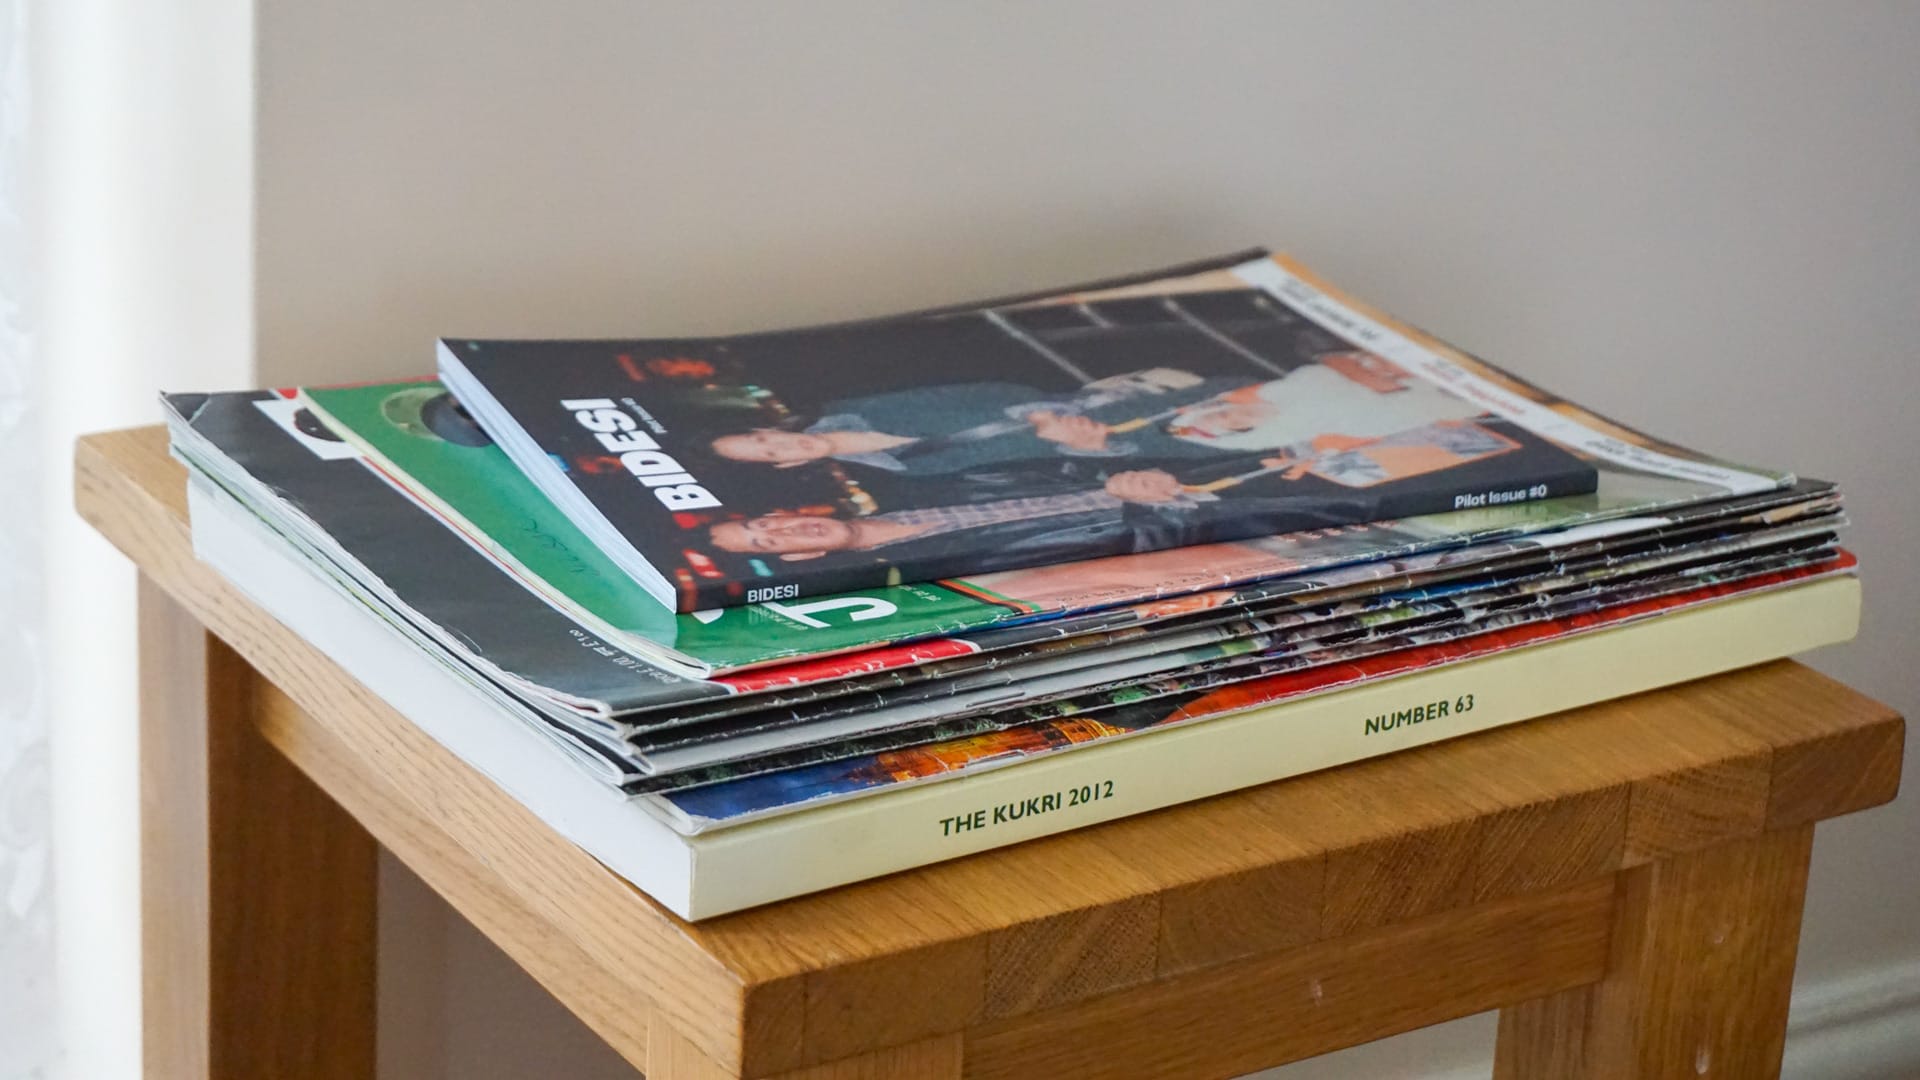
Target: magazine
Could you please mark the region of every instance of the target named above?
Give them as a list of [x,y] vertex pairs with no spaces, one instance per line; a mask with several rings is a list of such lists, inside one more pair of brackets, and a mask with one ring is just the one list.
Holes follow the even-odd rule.
[[[1036,704],[984,713],[973,712],[852,737],[816,742],[760,756],[728,759],[706,766],[672,769],[629,780],[625,786],[631,794],[664,793],[876,752],[997,731],[1063,717],[1103,718],[1109,710],[1142,707],[1157,699],[1204,690],[1215,691],[1269,677],[1507,627],[1545,621],[1698,588],[1702,581],[1727,582],[1808,568],[1833,561],[1831,552],[1753,561],[1740,567],[1648,578],[1613,593],[1592,588],[1549,601],[1494,603],[1485,608],[1460,608],[1447,617],[1414,616],[1408,625],[1393,625],[1402,613],[1379,613],[1377,627],[1351,629],[1335,637],[1242,653],[1226,646],[1213,655],[1231,658],[1195,664],[1167,674],[1093,686],[1078,694],[1047,696]],[[668,751],[662,756],[671,760],[680,751]]]
[[1324,693],[1365,682],[1383,680],[1635,622],[1729,598],[1789,587],[1820,578],[1853,573],[1858,563],[1844,551],[1837,558],[1729,581],[1707,583],[1610,606],[1596,605],[1538,620],[1514,613],[1470,629],[1443,629],[1355,648],[1354,654],[1218,688],[1200,685],[1088,715],[1072,714],[972,734],[960,720],[951,736],[893,747],[880,743],[859,755],[644,796],[655,806],[665,808],[688,833],[734,825],[915,784],[945,780],[1124,737]]
[[[1048,620],[1029,621],[969,632],[957,639],[974,649],[959,656],[912,664],[890,662],[891,654],[919,646],[879,647],[854,654],[766,667],[727,680],[742,692],[733,697],[625,719],[619,726],[627,736],[749,713],[979,673],[1011,671],[1032,657],[1051,657],[1244,618],[1296,613],[1358,597],[1372,597],[1420,585],[1437,587],[1452,582],[1474,587],[1488,574],[1514,574],[1604,552],[1641,551],[1651,544],[1672,545],[1695,542],[1702,535],[1724,536],[1825,517],[1834,528],[1842,519],[1837,494],[1831,493],[1764,507],[1755,496],[1700,506],[1670,518],[1641,520],[1634,532],[1567,530],[1377,562],[1346,565],[1232,589],[1219,589]],[[861,674],[836,675],[858,659]],[[1804,491],[1819,491],[1824,485],[1801,480]]]
[[1546,411],[1514,410],[1471,373],[1392,359],[1255,271],[1269,262],[1235,266],[1231,285],[1197,289],[1182,281],[1050,303],[744,337],[585,342],[441,340],[440,375],[477,424],[601,550],[654,597],[682,612],[1071,561],[1590,492],[1598,480],[1586,449],[1541,438]]
[[[1536,394],[1531,402],[1603,436],[1591,449],[1601,477],[1594,495],[1469,510],[1345,528],[882,589],[834,597],[673,615],[615,573],[598,572],[593,545],[545,503],[498,449],[444,436],[425,421],[459,414],[437,385],[423,381],[328,397],[338,414],[355,416],[350,429],[334,427],[301,391],[169,396],[177,453],[366,586],[454,654],[549,710],[600,721],[703,702],[728,710],[718,699],[979,653],[984,629],[1015,628],[1040,640],[1159,618],[1163,600],[1263,583],[1285,592],[1290,575],[1555,531],[1639,527],[1634,515],[1674,519],[1742,490],[1795,502],[1787,476],[1732,469],[1611,425],[1567,403]],[[1213,288],[1223,284],[1221,271],[1130,286],[1134,292]],[[1467,357],[1454,357],[1502,393],[1526,390]]]
[[[1099,578],[1109,567],[1085,562],[1073,571],[991,576],[871,592],[860,606],[832,600],[812,605],[770,604],[673,616],[622,574],[483,436],[458,434],[471,428],[437,380],[306,389],[295,397],[323,425],[359,450],[365,465],[598,636],[635,655],[668,656],[694,670],[717,674],[724,685],[744,694],[766,683],[789,685],[813,672],[834,680],[858,673],[850,659],[815,667],[789,659],[796,655],[830,656],[851,649],[862,650],[861,665],[907,666],[975,652],[983,638],[939,641],[920,636],[932,632],[957,632],[1027,614],[1078,610],[1107,601]],[[1260,540],[1128,562],[1127,576],[1105,586],[1114,599],[1131,600],[1155,573],[1179,586],[1183,578],[1204,587],[1278,566],[1272,555],[1285,547]],[[895,643],[905,636],[919,640],[884,657],[875,646]],[[1347,529],[1348,542],[1361,535],[1363,526]],[[1394,523],[1381,524],[1383,539]],[[1117,610],[1111,618],[1133,621]]]
[[1692,564],[1684,557],[1662,557],[1487,584],[1484,588],[1426,596],[1424,590],[1335,607],[1298,620],[1245,620],[1154,649],[1039,673],[1018,681],[958,680],[958,685],[928,684],[877,695],[869,707],[835,700],[832,708],[765,717],[756,714],[694,732],[676,728],[627,743],[650,760],[661,779],[647,786],[654,791],[689,783],[689,770],[817,746],[838,753],[847,740],[880,733],[899,733],[904,740],[922,725],[969,720],[992,713],[996,724],[1036,718],[1059,702],[1079,702],[1074,711],[1112,703],[1103,696],[1118,694],[1131,701],[1146,696],[1143,687],[1167,687],[1167,680],[1205,675],[1216,685],[1260,677],[1275,669],[1271,662],[1282,657],[1291,663],[1331,647],[1383,641],[1407,631],[1462,627],[1524,611],[1534,618],[1549,617],[1557,605],[1611,604],[1646,594],[1646,589],[1692,589],[1703,577],[1721,580],[1831,558],[1835,539],[1830,532],[1775,542],[1757,551],[1702,556]]
[[[1781,506],[1834,498],[1832,486],[1816,480],[1729,500],[1702,501],[1720,488],[1603,466],[1600,492],[1575,499],[1470,511],[882,590],[801,604],[774,603],[677,616],[654,605],[618,575],[569,574],[540,560],[555,550],[563,567],[590,549],[559,515],[521,504],[525,527],[515,528],[512,507],[487,501],[487,492],[512,492],[518,475],[496,450],[477,448],[458,460],[483,471],[479,482],[447,485],[443,498],[389,457],[369,454],[320,419],[298,390],[168,395],[177,454],[348,577],[357,580],[446,649],[542,707],[604,720],[981,652],[980,631],[1003,627],[1011,640],[1034,640],[1115,628],[1202,607],[1247,602],[1319,588],[1321,573],[1348,566],[1361,576],[1398,573],[1395,562],[1417,556],[1467,561],[1532,546],[1718,514],[1723,508]],[[637,617],[624,628],[582,615],[595,582],[615,584],[604,614],[621,605]],[[416,437],[431,449],[447,442]]]
[[[1256,609],[1212,637],[1218,648],[1188,648],[1175,657],[1154,654],[1176,647],[1181,635],[1130,635],[1146,663],[1121,680],[1104,667],[1090,678],[1057,680],[1050,687],[1021,686],[999,701],[1059,709],[1063,700],[1085,711],[1104,707],[1099,695],[1118,695],[1112,701],[1137,700],[1143,682],[1168,690],[1176,677],[1206,676],[1213,686],[1267,674],[1274,666],[1249,670],[1243,664],[1301,650],[1303,634],[1292,634],[1292,649],[1270,648],[1271,638],[1251,643],[1234,637],[1321,622],[1311,637],[1332,637],[1365,627],[1375,637],[1387,624],[1436,626],[1444,609],[1461,616],[1487,606],[1476,598],[1556,588],[1572,583],[1589,584],[1679,563],[1707,561],[1706,571],[1725,572],[1727,556],[1778,546],[1797,537],[1829,537],[1842,520],[1831,499],[1818,498],[1796,507],[1777,507],[1708,523],[1709,527],[1687,526],[1542,549],[1552,560],[1507,561],[1489,575],[1464,579],[1438,555],[1403,562],[1404,575],[1382,582],[1420,581],[1420,588],[1383,596],[1371,588],[1292,597],[1284,608]],[[655,748],[533,714],[489,679],[475,682],[506,710],[540,727],[586,766],[637,793],[825,759],[805,724],[778,734],[778,745],[797,743],[807,748],[797,756],[736,760],[767,745],[710,731],[689,749],[668,740]],[[195,508],[196,545],[218,565],[230,565],[231,556],[216,556],[231,532],[211,510],[232,501],[229,495],[206,496]],[[918,685],[935,706],[921,716],[974,716],[981,702],[964,700],[965,679]],[[926,728],[888,726],[886,744],[897,746],[958,733],[963,728],[946,721]],[[391,610],[344,577],[328,573],[336,588],[394,623]],[[1024,707],[986,717],[992,727],[1052,714]],[[432,648],[413,625],[397,621],[395,627],[444,663],[451,659]],[[729,771],[667,778],[667,773],[706,768],[721,761]],[[1009,669],[1042,667],[1022,663],[1026,647],[1009,648]],[[1123,658],[1095,651],[1081,656],[1090,665]],[[843,753],[865,752],[874,746],[871,739],[848,744]],[[1361,600],[1335,604],[1316,603],[1336,595],[1362,596]],[[883,694],[872,701],[875,716],[889,703]],[[1460,593],[1443,604],[1414,602]],[[470,682],[477,676],[454,665],[457,675]],[[325,565],[309,553],[306,561],[318,571]],[[1064,642],[1043,642],[1037,656]],[[749,730],[764,729],[758,718],[748,718]],[[975,720],[965,730],[986,729]],[[852,730],[872,730],[865,722]]]
[[647,726],[626,734],[626,743],[638,752],[656,752],[720,741],[736,756],[749,735],[795,744],[859,734],[923,717],[954,717],[989,707],[1042,700],[1048,693],[1072,694],[1092,684],[1141,680],[1217,657],[1260,656],[1365,629],[1424,618],[1461,618],[1488,605],[1512,601],[1532,602],[1576,589],[1616,589],[1655,573],[1719,573],[1741,560],[1778,557],[1831,547],[1838,519],[1831,517],[1797,525],[1687,542],[1638,544],[1628,549],[1512,567],[1473,578],[1432,577],[1413,587],[1391,591],[1354,591],[1345,599],[1315,596],[1181,629],[1147,633],[1120,647],[1070,648],[1072,639],[1042,650],[1015,649],[1004,664],[739,714],[715,720]]

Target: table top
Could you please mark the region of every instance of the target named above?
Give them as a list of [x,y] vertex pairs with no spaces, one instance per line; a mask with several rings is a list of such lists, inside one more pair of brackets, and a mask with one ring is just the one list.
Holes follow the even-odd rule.
[[[154,582],[265,677],[254,706],[260,731],[381,841],[612,1044],[634,1058],[654,1017],[723,1069],[754,1075],[798,1068],[966,1029],[970,1076],[1033,1061],[1059,1033],[1097,1021],[1125,1037],[1124,1009],[1149,1010],[1180,988],[1218,979],[1291,980],[1329,946],[1389,967],[1433,916],[1470,911],[1491,937],[1505,922],[1530,920],[1579,963],[1604,963],[1606,941],[1571,929],[1553,938],[1556,915],[1607,902],[1613,871],[1717,844],[1799,826],[1891,800],[1899,783],[1903,729],[1892,710],[1794,662],[1773,663],[689,925],[566,841],[192,557],[182,468],[167,456],[165,431],[152,427],[85,437],[76,450],[77,507]],[[1530,958],[1523,954],[1498,958],[1509,977]]]

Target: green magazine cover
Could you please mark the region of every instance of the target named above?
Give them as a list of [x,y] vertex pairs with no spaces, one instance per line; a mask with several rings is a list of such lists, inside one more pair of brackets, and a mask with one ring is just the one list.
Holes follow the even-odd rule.
[[640,589],[545,499],[544,495],[464,416],[437,381],[305,389],[305,397],[336,431],[367,454],[366,463],[497,560],[515,569],[528,587],[631,651],[672,650],[696,667],[720,674],[805,654],[837,653],[874,644],[871,611],[884,610],[893,635],[918,636],[990,623],[1010,614],[1010,606],[936,584],[880,589],[874,603],[859,608],[833,602],[756,605],[677,615]]

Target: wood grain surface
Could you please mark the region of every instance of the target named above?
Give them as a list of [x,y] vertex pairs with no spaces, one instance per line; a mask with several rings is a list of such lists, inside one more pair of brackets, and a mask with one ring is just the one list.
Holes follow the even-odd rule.
[[[1628,916],[1661,921],[1710,866],[1797,918],[1794,883],[1748,855],[1695,864],[1716,851],[1772,850],[1811,822],[1886,802],[1898,788],[1903,723],[1891,710],[1801,666],[1783,661],[693,924],[675,918],[558,835],[192,558],[181,468],[166,457],[164,432],[142,429],[88,437],[77,448],[79,509],[187,613],[261,676],[246,712],[271,744],[635,1064],[665,1076],[864,1076],[886,1067],[905,1075],[963,1075],[1148,1075],[1127,1062],[1179,1063],[1164,1075],[1224,1075],[1474,1011],[1540,997],[1562,1032],[1613,1031],[1652,997],[1616,992],[1605,1009],[1565,997],[1620,964],[1627,988],[1652,985],[1665,975],[1605,950]],[[1448,978],[1407,977],[1405,957],[1420,955]],[[1660,923],[1657,943],[1686,931]]]
[[1496,1054],[1496,1079],[1505,1080],[1547,1076],[1601,1080],[1614,1077],[1677,1080],[1719,1076],[1765,1079],[1779,1074],[1813,827],[1800,826],[1701,850],[1682,857],[1641,866],[1620,874],[1606,975],[1596,983],[1508,1009],[1502,1015]]
[[140,590],[141,667],[142,975],[144,1073],[156,1077],[276,1077],[349,1080],[372,1075],[375,1057],[376,853],[374,841],[338,805],[263,741],[253,722],[259,676],[143,579]]

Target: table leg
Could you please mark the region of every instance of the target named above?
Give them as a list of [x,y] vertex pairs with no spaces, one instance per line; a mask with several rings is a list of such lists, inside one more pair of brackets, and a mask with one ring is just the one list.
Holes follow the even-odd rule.
[[143,1001],[145,1075],[172,1078],[364,1078],[374,1073],[376,846],[360,825],[259,736],[250,712],[260,676],[143,576],[140,586],[140,619]]
[[1495,1080],[1555,1078],[1775,1077],[1780,1068],[1812,835],[1810,824],[1637,867],[1619,873],[1608,972],[1600,982],[1502,1010],[1499,1022]]

